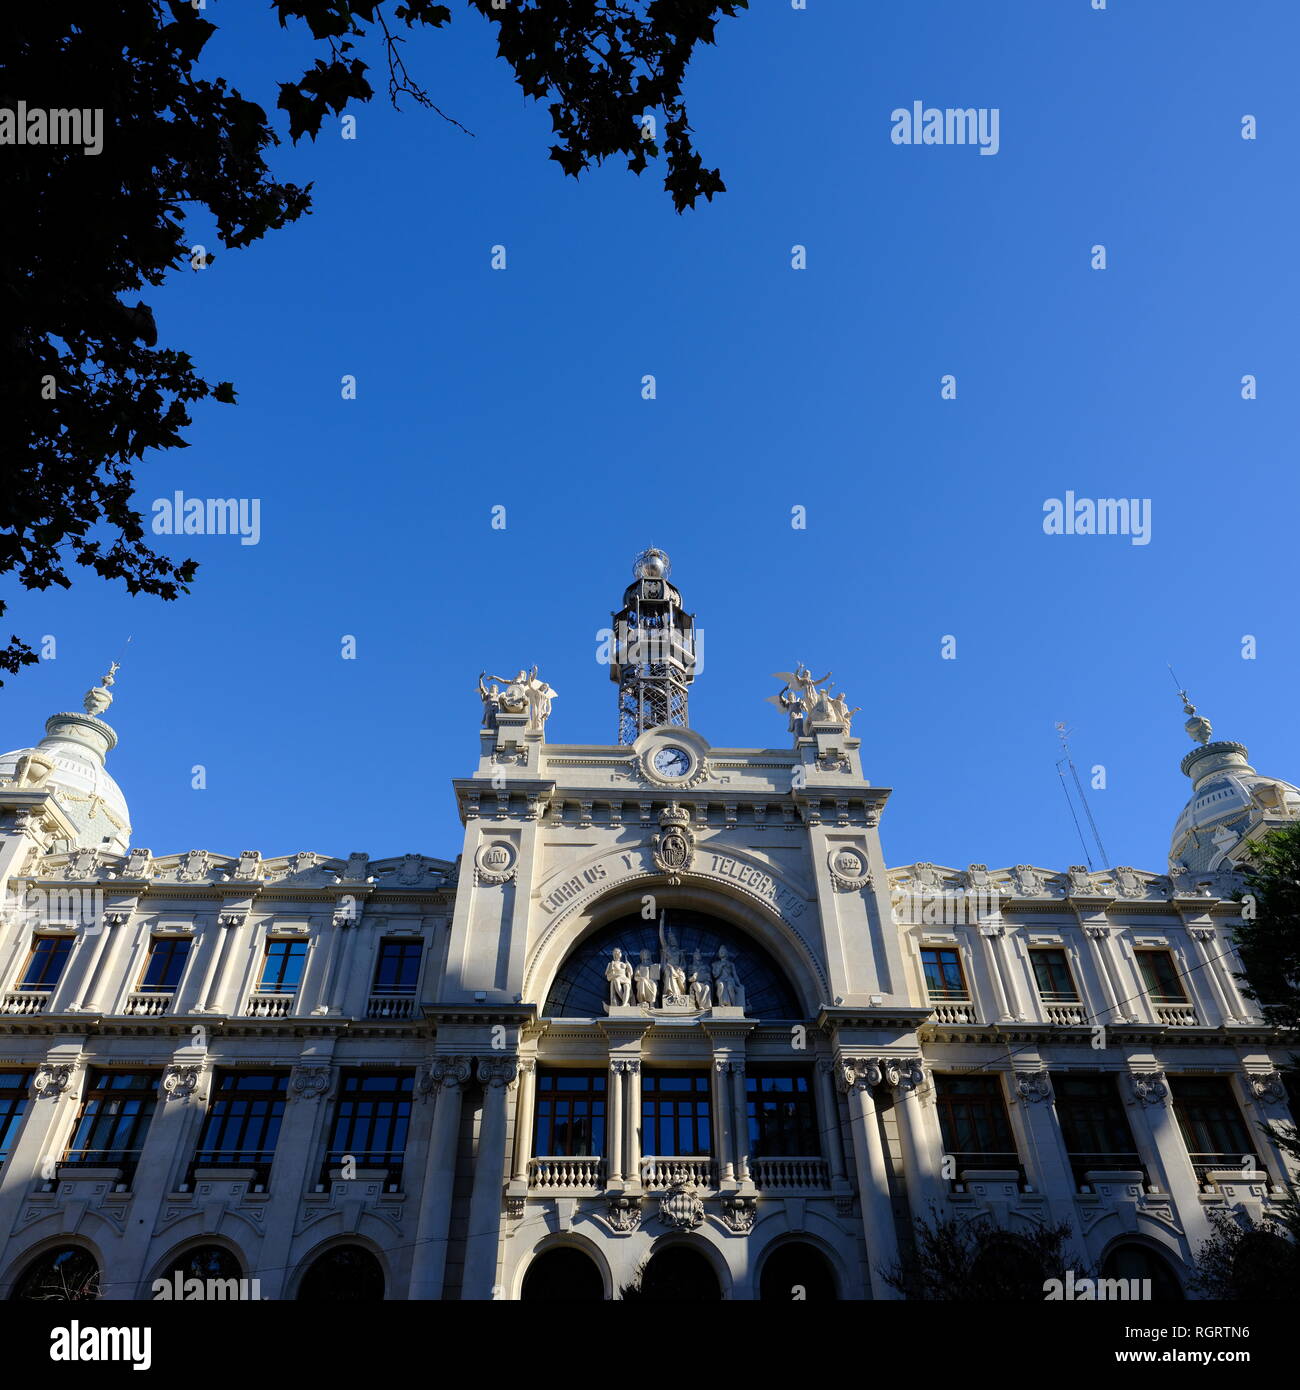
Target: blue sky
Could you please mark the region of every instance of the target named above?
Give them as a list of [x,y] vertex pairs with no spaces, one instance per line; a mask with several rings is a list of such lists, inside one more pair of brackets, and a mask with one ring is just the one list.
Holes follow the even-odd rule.
[[[163,343],[187,348],[210,380],[233,379],[240,404],[198,408],[189,449],[147,459],[136,475],[143,510],[159,495],[260,498],[262,539],[158,537],[159,547],[202,562],[192,595],[172,605],[128,596],[86,574],[68,594],[9,594],[11,631],[57,637],[57,657],[10,680],[0,694],[6,747],[34,743],[48,712],[73,706],[133,634],[110,716],[122,739],[109,764],[131,801],[136,841],[159,854],[187,850],[456,855],[462,840],[448,779],[472,772],[477,754],[477,673],[534,664],[560,693],[548,730],[556,742],[612,742],[616,701],[595,641],[645,544],[663,546],[705,636],[705,667],[692,692],[692,725],[719,746],[783,745],[770,674],[804,660],[848,691],[869,780],[896,789],[881,826],[888,862],[1073,864],[1082,854],[1057,777],[1055,721],[1069,720],[1079,768],[1106,767],[1091,803],[1112,862],[1163,871],[1172,823],[1190,787],[1177,768],[1188,744],[1167,661],[1223,736],[1247,742],[1258,768],[1297,781],[1295,567],[1296,153],[1300,132],[1294,80],[1300,8],[1286,0],[1237,7],[1201,0],[1004,0],[755,2],[692,66],[687,91],[700,150],[728,182],[726,195],[678,218],[657,177],[611,167],[573,182],[550,160],[546,112],[522,99],[484,21],[455,5],[451,29],[412,41],[407,62],[473,139],[418,108],[395,114],[382,98],[357,111],[357,140],[336,133],[272,156],[282,178],[315,182],[314,214],[151,295]],[[210,64],[265,107],[314,54],[259,6],[211,0]],[[999,109],[1001,150],[891,144],[890,112],[914,103]],[[1043,534],[1043,501],[1066,495],[1151,499],[1151,540]],[[1258,400],[1240,399],[1244,374],[1258,376]],[[1242,115],[1258,118],[1258,140],[1240,138]],[[357,400],[340,399],[342,375],[357,377]]]

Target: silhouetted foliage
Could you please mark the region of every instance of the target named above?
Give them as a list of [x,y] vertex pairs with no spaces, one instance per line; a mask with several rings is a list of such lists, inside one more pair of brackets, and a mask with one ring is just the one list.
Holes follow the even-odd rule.
[[983,1216],[969,1221],[937,1215],[928,1223],[919,1219],[914,1222],[914,1249],[892,1268],[881,1271],[886,1282],[908,1300],[977,1302],[1043,1301],[1045,1282],[1054,1278],[1064,1280],[1068,1270],[1073,1269],[1076,1279],[1091,1276],[1081,1261],[1066,1253],[1065,1246],[1071,1235],[1069,1225],[1039,1227],[1028,1233],[1012,1233]]
[[1246,973],[1240,978],[1244,993],[1260,1003],[1266,1021],[1278,1026],[1300,1030],[1300,822],[1294,822],[1266,833],[1251,846],[1243,871],[1252,908],[1234,934]]
[[[6,214],[0,251],[0,407],[6,428],[4,485],[0,493],[0,577],[13,573],[25,589],[69,588],[71,561],[126,584],[127,590],[173,600],[188,588],[197,565],[160,556],[146,544],[143,519],[133,504],[132,466],[147,450],[185,447],[190,404],[206,398],[233,404],[234,386],[201,378],[188,353],[161,343],[152,312],[138,294],[176,269],[209,265],[214,256],[191,248],[184,226],[187,207],[207,208],[224,248],[241,248],[310,211],[310,189],[276,181],[266,156],[279,141],[264,109],[221,78],[200,75],[196,66],[215,27],[211,13],[184,0],[66,0],[61,4],[9,7],[0,48],[0,111],[102,110],[102,150],[94,155],[74,143],[14,143],[3,146]],[[517,0],[498,10],[489,0],[467,2],[498,29],[498,50],[529,97],[547,101],[557,141],[550,154],[571,175],[620,153],[637,174],[662,152],[640,123],[647,112],[661,125],[666,187],[679,211],[724,188],[695,152],[680,88],[695,45],[712,42],[716,20],[747,8],[747,0]],[[404,32],[446,26],[451,9],[425,0],[272,0],[282,26],[303,22],[326,51],[306,73],[278,88],[291,139],[317,135],[327,115],[374,96],[358,46],[367,39],[380,47],[394,104],[403,95],[438,110],[403,62]],[[0,670],[14,672],[38,658],[16,635],[0,653]]]

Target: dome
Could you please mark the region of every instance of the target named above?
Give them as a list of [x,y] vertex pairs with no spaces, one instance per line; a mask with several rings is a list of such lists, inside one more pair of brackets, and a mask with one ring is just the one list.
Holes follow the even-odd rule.
[[1182,771],[1193,780],[1193,792],[1175,823],[1170,850],[1170,870],[1186,869],[1192,873],[1231,869],[1242,861],[1247,844],[1264,831],[1300,817],[1300,789],[1288,782],[1259,774],[1248,762],[1248,749],[1238,742],[1208,742],[1188,753],[1182,763]]
[[124,794],[105,766],[105,757],[117,743],[116,731],[97,716],[112,702],[107,686],[112,684],[111,672],[104,685],[89,692],[85,702],[86,713],[66,712],[50,715],[45,724],[46,735],[36,747],[22,748],[0,755],[0,780],[23,790],[52,792],[78,833],[73,846],[121,854],[128,852],[131,832],[129,811]]

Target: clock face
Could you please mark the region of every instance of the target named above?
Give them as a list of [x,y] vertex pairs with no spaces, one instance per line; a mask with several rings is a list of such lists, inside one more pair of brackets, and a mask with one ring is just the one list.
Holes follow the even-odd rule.
[[685,777],[691,769],[691,758],[685,750],[676,746],[668,746],[658,749],[653,756],[653,767],[661,776],[677,778]]

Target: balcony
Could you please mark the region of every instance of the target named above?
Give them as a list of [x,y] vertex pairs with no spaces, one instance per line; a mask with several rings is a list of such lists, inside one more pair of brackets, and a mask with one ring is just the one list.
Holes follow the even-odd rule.
[[1087,1021],[1086,1008],[1075,992],[1054,991],[1040,991],[1040,996],[1047,1021],[1056,1026],[1073,1027],[1084,1026]]
[[294,993],[267,993],[257,992],[250,995],[246,1012],[251,1018],[278,1019],[290,1017],[296,997]]
[[416,1017],[416,1001],[413,993],[396,993],[380,992],[369,995],[366,1016],[369,1019],[407,1020]]
[[1139,1154],[1135,1152],[1095,1152],[1077,1151],[1068,1156],[1077,1192],[1086,1194],[1095,1190],[1095,1180],[1103,1180],[1106,1174],[1137,1172],[1141,1175],[1141,1184],[1144,1192],[1149,1185],[1150,1181]]
[[677,1185],[692,1185],[709,1189],[715,1186],[713,1159],[707,1156],[649,1156],[641,1158],[640,1169],[642,1186],[648,1191],[663,1191]]
[[[1221,1181],[1248,1181],[1248,1175],[1255,1175],[1271,1189],[1273,1185],[1271,1175],[1256,1155],[1239,1151],[1231,1153],[1188,1152],[1199,1185],[1206,1191],[1215,1191]],[[1248,1167],[1242,1160],[1248,1156],[1252,1161]]]
[[528,1188],[548,1193],[592,1193],[604,1190],[604,1159],[598,1156],[538,1156],[529,1160]]
[[1199,1025],[1194,1007],[1186,1002],[1163,1002],[1153,999],[1153,1006],[1158,1021],[1163,1025],[1177,1027],[1194,1027]]
[[173,991],[153,992],[139,991],[128,994],[124,1011],[128,1015],[143,1017],[159,1017],[169,1012],[175,996]]
[[830,1188],[828,1166],[824,1159],[816,1157],[778,1157],[774,1156],[750,1159],[751,1176],[755,1186],[762,1191],[824,1191]]
[[973,1002],[965,994],[954,991],[930,991],[930,1006],[934,1012],[936,1022],[943,1024],[972,1025],[978,1022],[976,1010]]
[[52,989],[20,989],[6,991],[0,1001],[0,1013],[26,1016],[38,1014],[44,1011],[52,995]]

